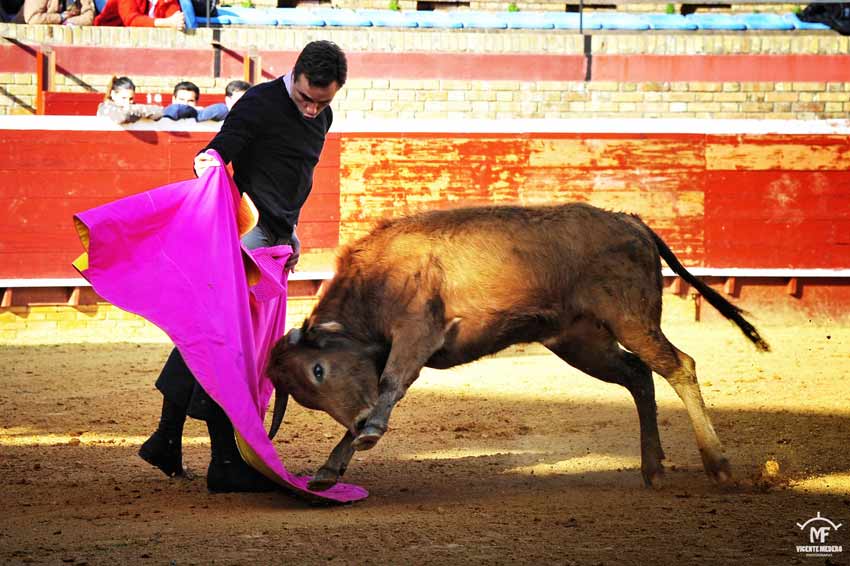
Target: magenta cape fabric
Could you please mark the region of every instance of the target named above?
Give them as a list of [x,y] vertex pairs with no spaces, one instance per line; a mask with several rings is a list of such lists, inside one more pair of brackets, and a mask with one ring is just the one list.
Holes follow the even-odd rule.
[[[100,296],[118,307],[140,315],[163,329],[175,344],[200,384],[228,415],[238,433],[240,449],[246,460],[278,483],[300,495],[332,502],[349,502],[365,498],[369,494],[357,485],[339,484],[324,492],[311,492],[307,487],[308,478],[294,476],[284,468],[262,424],[274,388],[263,372],[269,351],[284,332],[287,276],[283,267],[292,250],[288,245],[249,251],[240,244],[237,222],[239,194],[225,167],[211,167],[201,179],[178,182],[77,214],[78,229],[89,231],[88,266],[80,271]],[[249,288],[245,268],[258,268],[262,279]]]

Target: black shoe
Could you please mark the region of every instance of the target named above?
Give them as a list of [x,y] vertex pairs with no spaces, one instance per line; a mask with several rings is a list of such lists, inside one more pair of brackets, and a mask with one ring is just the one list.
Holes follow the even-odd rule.
[[271,492],[279,489],[278,484],[270,480],[240,459],[231,461],[218,462],[214,460],[210,462],[207,474],[207,486],[209,491],[213,493],[246,492]]
[[150,464],[158,468],[168,477],[183,476],[185,473],[182,463],[182,451],[179,436],[176,440],[166,438],[158,429],[140,448],[138,453],[141,458]]

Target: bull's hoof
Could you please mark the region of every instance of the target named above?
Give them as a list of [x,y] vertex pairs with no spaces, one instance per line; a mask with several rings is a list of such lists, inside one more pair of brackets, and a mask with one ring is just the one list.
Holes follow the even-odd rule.
[[366,426],[353,441],[352,445],[354,449],[359,451],[368,450],[374,447],[381,438],[383,434],[381,430],[373,426]]
[[645,487],[654,489],[655,490],[659,490],[663,487],[664,467],[660,465],[659,466],[651,469],[642,469],[642,475]]
[[337,484],[339,478],[339,474],[326,468],[321,468],[308,483],[308,488],[313,491],[324,491],[332,487]]
[[733,479],[730,462],[725,457],[721,457],[715,460],[712,460],[703,456],[704,467],[707,474],[720,486],[727,486],[733,484]]

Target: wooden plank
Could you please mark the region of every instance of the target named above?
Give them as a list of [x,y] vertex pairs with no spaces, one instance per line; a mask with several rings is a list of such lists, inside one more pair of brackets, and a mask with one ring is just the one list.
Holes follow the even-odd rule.
[[639,213],[667,239],[687,263],[697,263],[701,260],[703,215],[700,136],[672,136],[668,139],[634,136],[630,139],[602,136],[586,139],[580,136],[555,136],[530,139],[526,136],[479,137],[434,135],[405,138],[394,136],[375,135],[343,139],[341,178],[341,241],[348,241],[363,235],[380,219],[436,208],[499,204],[545,204],[580,201],[611,209]]
[[846,204],[850,199],[850,172],[839,173],[752,171],[725,171],[707,173],[705,209],[705,264],[717,266],[776,268],[850,268],[850,212]]
[[58,170],[54,171],[10,169],[0,169],[0,179],[4,179],[3,194],[5,198],[30,198],[53,199],[59,198],[72,199],[82,196],[103,198],[105,202],[140,192],[165,184],[167,180],[166,172],[160,171],[132,170],[97,171],[83,172],[77,170]]
[[105,140],[100,144],[90,138],[90,142],[82,143],[70,141],[64,143],[38,142],[0,143],[0,164],[15,164],[16,168],[26,169],[57,170],[99,170],[113,171],[117,169],[127,169],[168,170],[170,166],[167,153],[163,151],[152,151],[153,147],[160,143],[156,132],[133,132],[134,136],[130,136],[122,143],[109,142]]
[[795,136],[709,136],[706,141],[706,168],[711,171],[730,170],[822,171],[850,171],[850,139],[846,136]]
[[578,140],[563,139],[559,140],[530,140],[529,165],[536,167],[569,167],[586,169],[611,168],[626,168],[638,170],[642,168],[661,169],[672,167],[677,169],[688,168],[703,169],[705,164],[703,136],[680,136],[685,139],[616,139],[589,136]]

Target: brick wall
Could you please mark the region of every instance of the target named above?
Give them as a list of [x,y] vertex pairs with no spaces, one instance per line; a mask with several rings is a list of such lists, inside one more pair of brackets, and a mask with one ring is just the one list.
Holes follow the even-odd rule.
[[[850,113],[850,81],[834,73],[820,81],[816,71],[819,61],[784,60],[782,55],[831,57],[850,53],[850,38],[830,33],[795,34],[597,34],[592,37],[591,53],[602,71],[590,80],[523,80],[521,71],[513,81],[457,77],[398,78],[391,71],[358,76],[358,67],[352,66],[351,78],[334,103],[338,119],[383,118],[513,119],[521,118],[661,117],[823,119],[847,118]],[[296,51],[310,39],[331,38],[352,54],[398,52],[440,57],[455,54],[513,54],[540,55],[542,64],[555,55],[583,57],[582,37],[568,32],[399,30],[303,29],[222,29],[220,42],[229,49]],[[204,29],[184,34],[168,30],[110,28],[72,28],[0,24],[2,36],[25,44],[142,46],[149,45],[191,49],[209,48],[213,31]],[[0,114],[34,113],[36,83],[34,69],[12,72],[0,65]],[[192,76],[132,76],[141,90],[168,91],[179,80],[192,80],[202,89],[202,101],[219,101],[225,84],[237,75],[214,77],[211,72]],[[737,75],[732,67],[742,64],[729,56],[777,56],[774,65],[797,64],[803,69],[798,80],[746,80],[746,68]],[[104,74],[59,75],[56,90],[72,92],[103,91],[111,76]],[[664,65],[678,56],[705,57],[710,80],[671,80],[682,74],[675,68],[665,73]],[[622,80],[617,75],[642,62],[650,66],[644,74]],[[748,63],[755,72],[766,65],[754,58]],[[666,80],[653,80],[660,72]],[[11,43],[3,38],[0,47]]]

